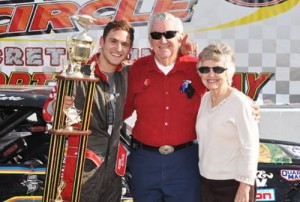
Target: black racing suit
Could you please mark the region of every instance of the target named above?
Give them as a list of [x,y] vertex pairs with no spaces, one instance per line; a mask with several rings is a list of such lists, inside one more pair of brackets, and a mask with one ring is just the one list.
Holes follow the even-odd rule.
[[[92,132],[88,139],[88,148],[105,160],[99,168],[91,164],[85,163],[85,171],[83,175],[83,183],[80,197],[80,201],[85,202],[120,202],[121,198],[121,189],[122,191],[121,177],[115,173],[116,156],[120,138],[120,130],[122,126],[122,118],[127,90],[127,67],[120,69],[114,73],[114,91],[115,96],[114,119],[111,134],[108,131],[108,98],[113,86],[110,86],[106,77],[101,71],[99,75],[94,75],[100,79],[96,84],[89,130],[90,129]],[[87,84],[83,82],[77,82],[74,88],[75,96],[75,105],[80,111],[84,104],[86,92],[83,86]],[[82,71],[88,76],[90,73],[89,66],[85,66]]]

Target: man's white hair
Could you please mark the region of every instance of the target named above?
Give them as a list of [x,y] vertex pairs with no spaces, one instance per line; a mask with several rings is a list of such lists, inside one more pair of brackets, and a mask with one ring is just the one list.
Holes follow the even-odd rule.
[[178,33],[182,34],[183,32],[183,25],[181,20],[170,13],[166,12],[159,12],[161,13],[156,13],[151,16],[148,23],[148,36],[152,31],[152,26],[154,22],[161,22],[170,21],[174,22],[175,27],[174,25],[175,30],[171,30],[174,31],[178,31]]

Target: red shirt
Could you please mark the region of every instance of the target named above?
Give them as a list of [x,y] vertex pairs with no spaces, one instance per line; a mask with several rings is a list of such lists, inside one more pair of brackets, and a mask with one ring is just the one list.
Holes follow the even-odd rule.
[[[124,111],[124,117],[126,118],[132,114],[135,109],[138,117],[132,132],[133,137],[145,144],[153,146],[171,145],[176,146],[196,139],[195,124],[201,97],[206,90],[196,70],[197,58],[189,56],[179,56],[176,61],[174,68],[166,75],[158,68],[154,60],[154,56],[150,55],[139,59],[133,64],[129,71],[128,80],[128,89],[127,98]],[[190,99],[186,94],[181,92],[180,88],[185,80],[190,80],[195,90],[194,96]]]

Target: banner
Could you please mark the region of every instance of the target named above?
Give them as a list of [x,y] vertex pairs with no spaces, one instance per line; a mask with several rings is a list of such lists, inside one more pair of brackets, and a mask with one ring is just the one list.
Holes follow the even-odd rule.
[[236,59],[237,73],[234,79],[234,85],[261,104],[295,104],[300,102],[300,15],[299,0],[165,0],[79,0],[75,1],[61,0],[25,0],[21,1],[9,0],[0,0],[0,84],[35,85],[52,85],[55,80],[56,73],[62,70],[62,61],[66,59],[67,51],[65,39],[83,30],[71,17],[77,14],[85,14],[96,18],[96,22],[92,26],[89,34],[98,40],[106,23],[115,19],[127,19],[135,28],[135,39],[129,59],[134,60],[150,53],[147,31],[147,22],[152,13],[164,11],[172,13],[183,21],[185,32],[189,35],[189,39],[197,43],[199,53],[209,42],[222,40],[230,44],[236,52]]

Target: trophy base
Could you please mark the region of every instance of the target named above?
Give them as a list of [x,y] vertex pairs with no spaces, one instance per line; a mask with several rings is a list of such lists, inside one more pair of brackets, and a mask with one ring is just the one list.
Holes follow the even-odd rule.
[[52,129],[48,131],[50,132],[50,133],[54,135],[58,135],[73,136],[87,136],[91,134],[91,130],[83,131],[78,130],[74,129],[73,130],[61,129],[56,130]]
[[80,81],[94,82],[98,82],[99,80],[99,78],[91,77],[83,75],[80,71],[80,74],[82,74],[82,77],[75,77],[73,73],[72,75],[66,74],[60,74],[56,76],[57,78],[57,79],[61,80],[65,80]]

